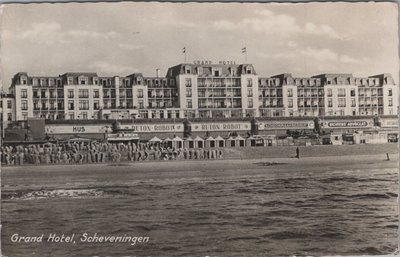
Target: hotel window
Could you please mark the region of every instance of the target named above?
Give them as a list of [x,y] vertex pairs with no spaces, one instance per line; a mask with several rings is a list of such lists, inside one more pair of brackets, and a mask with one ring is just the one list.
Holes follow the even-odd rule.
[[293,108],[293,100],[291,99],[289,100],[288,101],[288,108]]
[[393,101],[394,100],[390,99],[388,101],[388,106],[393,106]]
[[192,97],[192,89],[191,88],[187,88],[186,91],[186,97]]
[[328,107],[332,107],[333,106],[332,101],[332,100],[330,97],[328,100]]
[[21,92],[21,98],[27,98],[27,89],[22,89]]
[[253,108],[253,100],[254,99],[250,98],[248,100],[248,108]]
[[187,100],[186,104],[186,108],[192,108],[192,100]]
[[74,113],[69,113],[68,115],[70,120],[74,120]]
[[28,113],[27,112],[23,112],[22,114],[22,118],[23,120],[27,120],[28,116]]
[[351,100],[351,107],[356,107],[356,100],[357,99],[353,98]]
[[332,97],[332,89],[327,89],[327,95],[328,97]]
[[88,118],[88,114],[85,112],[82,113],[82,118],[83,120],[87,120]]
[[247,91],[247,95],[248,97],[252,97],[253,96],[253,92],[252,88],[249,88]]
[[132,98],[132,90],[131,89],[127,89],[126,92],[126,97],[128,98]]
[[351,91],[351,96],[354,97],[355,95],[355,89],[351,89],[350,93]]
[[94,95],[94,98],[99,98],[99,90],[95,90],[93,91]]
[[138,103],[139,105],[139,109],[143,109],[144,107],[144,102],[143,101],[139,101]]
[[204,89],[200,89],[198,92],[198,96],[201,97],[205,97],[205,94],[206,90]]
[[68,78],[68,85],[74,84],[73,83],[73,78],[69,77]]
[[23,110],[27,110],[28,108],[27,100],[23,100],[22,102],[21,100],[21,109]]
[[95,100],[94,103],[94,110],[98,110],[99,108],[99,100]]
[[192,85],[192,83],[190,82],[192,82],[190,78],[188,79],[186,79],[185,82],[185,86],[187,87],[191,87]]
[[346,95],[345,89],[343,88],[339,88],[338,91],[338,97],[345,97]]
[[79,103],[79,109],[82,110],[88,110],[89,108],[89,101],[87,100],[80,100]]
[[35,101],[34,104],[34,110],[40,110],[39,102],[37,101]]
[[80,81],[80,85],[85,85],[86,83],[86,79],[81,79]]
[[190,74],[190,70],[191,71],[189,66],[185,66],[185,74]]
[[388,92],[388,96],[392,96],[392,89],[389,89]]
[[56,98],[57,96],[56,97],[56,92],[57,91],[53,90],[48,91],[50,92],[50,98]]
[[247,79],[247,85],[248,87],[252,87],[252,79]]
[[74,101],[73,100],[69,100],[68,103],[68,110],[74,110]]
[[68,98],[74,98],[74,90],[68,90]]
[[170,85],[173,86],[175,85],[175,80],[174,79],[170,79]]
[[12,101],[11,100],[7,100],[7,108],[10,109],[12,108]]
[[346,101],[345,100],[347,99],[343,98],[339,98],[338,101],[338,107],[346,107]]
[[287,93],[288,95],[288,97],[293,97],[293,90],[292,89],[288,89]]
[[79,89],[78,92],[79,98],[88,98],[89,96],[89,90],[87,89]]
[[12,113],[8,113],[7,115],[7,119],[8,121],[12,121]]
[[144,90],[140,89],[136,92],[138,92],[138,98],[143,98],[143,91]]

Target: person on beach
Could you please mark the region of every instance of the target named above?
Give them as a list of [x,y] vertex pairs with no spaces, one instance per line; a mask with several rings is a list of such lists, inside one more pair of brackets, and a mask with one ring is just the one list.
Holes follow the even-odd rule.
[[300,157],[300,151],[298,146],[296,149],[296,158],[299,159]]

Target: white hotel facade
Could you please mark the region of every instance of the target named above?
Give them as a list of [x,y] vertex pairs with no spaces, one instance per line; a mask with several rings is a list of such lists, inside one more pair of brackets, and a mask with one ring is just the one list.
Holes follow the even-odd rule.
[[361,78],[354,77],[350,74],[324,74],[303,78],[297,78],[288,73],[269,77],[258,76],[252,64],[211,64],[211,62],[196,62],[177,65],[168,69],[166,76],[144,77],[140,72],[126,76],[102,77],[95,73],[67,73],[53,77],[31,76],[23,72],[18,73],[13,77],[8,97],[12,94],[12,115],[6,114],[7,122],[11,120],[23,120],[31,117],[57,120],[116,119],[128,119],[137,118],[152,119],[196,117],[208,118],[253,117],[330,116],[352,116],[397,115],[398,105],[398,88],[390,74],[382,74]]

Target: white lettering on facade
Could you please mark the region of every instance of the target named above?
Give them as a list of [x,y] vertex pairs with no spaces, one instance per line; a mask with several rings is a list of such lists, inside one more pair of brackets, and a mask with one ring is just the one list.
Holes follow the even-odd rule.
[[326,125],[331,128],[341,128],[358,127],[366,127],[368,126],[368,122],[366,121],[358,121],[344,122],[335,121],[331,122],[327,122]]

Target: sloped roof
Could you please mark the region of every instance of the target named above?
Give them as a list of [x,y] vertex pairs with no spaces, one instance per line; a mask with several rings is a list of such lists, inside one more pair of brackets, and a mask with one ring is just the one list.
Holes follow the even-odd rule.
[[246,140],[244,138],[239,135],[236,137],[235,136],[235,140]]
[[215,138],[216,141],[220,141],[225,139],[223,138],[219,135]]
[[155,136],[156,137],[154,137],[148,141],[152,142],[159,142],[163,141],[159,138]]
[[178,136],[175,137],[171,140],[174,141],[183,141],[183,139],[182,139]]
[[196,141],[203,141],[205,140],[198,136],[193,140]]

